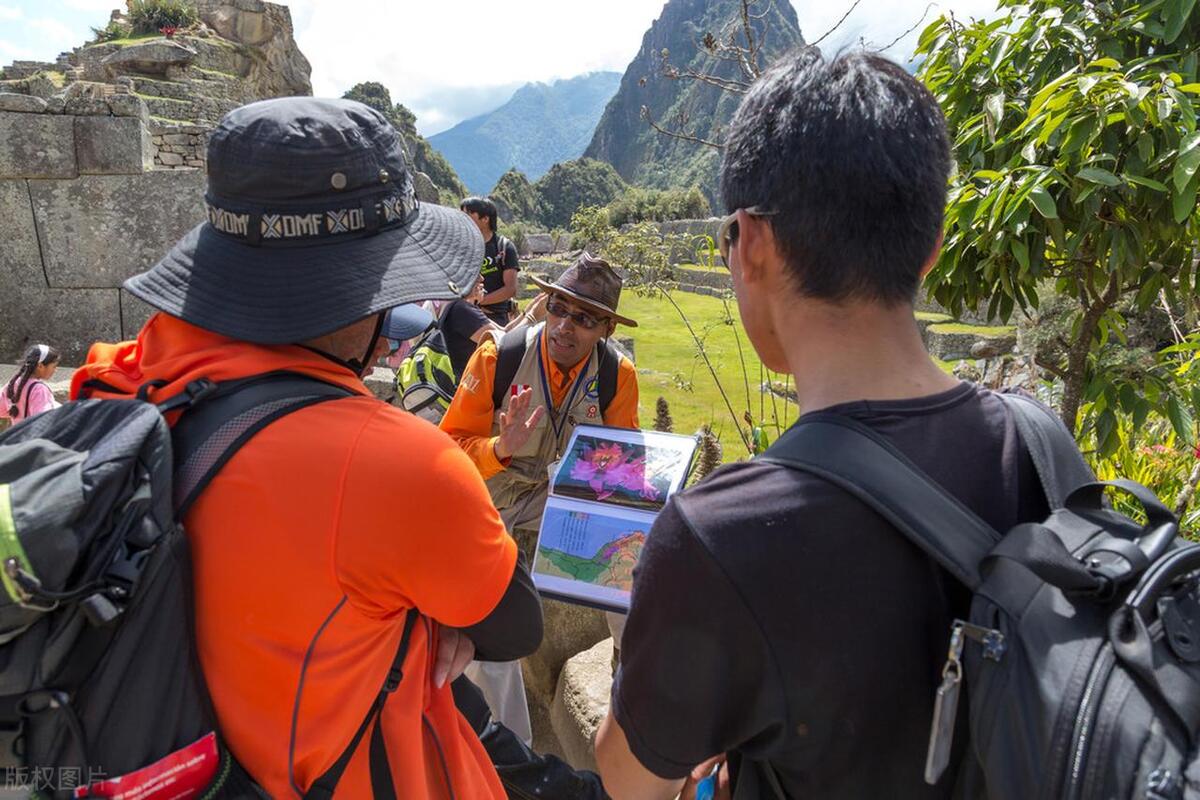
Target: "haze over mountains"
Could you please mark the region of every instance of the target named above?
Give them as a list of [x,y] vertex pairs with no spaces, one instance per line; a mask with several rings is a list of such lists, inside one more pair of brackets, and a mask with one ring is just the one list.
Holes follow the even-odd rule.
[[464,121],[450,129],[429,137],[429,142],[446,157],[471,192],[486,195],[508,169],[515,167],[532,181],[540,177],[554,164],[579,157],[587,146],[605,107],[616,91],[622,75],[615,72],[597,72],[549,83],[530,83],[517,90],[508,101],[493,111]]

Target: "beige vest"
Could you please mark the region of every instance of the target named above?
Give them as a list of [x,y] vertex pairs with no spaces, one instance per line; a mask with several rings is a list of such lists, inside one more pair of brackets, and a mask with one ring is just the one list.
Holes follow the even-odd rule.
[[560,458],[577,424],[604,424],[598,393],[599,344],[564,399],[562,408],[554,409],[546,382],[550,375],[542,369],[540,335],[545,327],[543,323],[528,329],[524,356],[505,395],[503,407],[494,410],[492,434],[498,436],[500,413],[506,410],[514,394],[514,387],[531,387],[534,393],[530,409],[542,405],[547,408],[533,434],[523,447],[514,453],[509,466],[486,482],[494,504],[499,510],[510,532],[518,528],[534,529],[538,527],[548,492],[548,466]]

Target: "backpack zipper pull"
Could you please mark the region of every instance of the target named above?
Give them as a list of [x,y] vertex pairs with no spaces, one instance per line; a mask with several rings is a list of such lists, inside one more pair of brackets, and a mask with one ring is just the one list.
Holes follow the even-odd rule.
[[933,786],[939,781],[949,763],[962,679],[961,659],[964,645],[964,622],[956,620],[952,627],[948,656],[942,671],[942,681],[935,695],[935,702],[925,769],[925,782]]
[[935,695],[935,703],[925,770],[925,781],[932,786],[939,781],[948,765],[950,760],[963,674],[961,661],[966,638],[981,643],[984,657],[990,660],[999,661],[1005,652],[1006,646],[1004,634],[997,630],[979,626],[963,620],[955,620],[952,625],[948,656],[942,672],[942,681]]

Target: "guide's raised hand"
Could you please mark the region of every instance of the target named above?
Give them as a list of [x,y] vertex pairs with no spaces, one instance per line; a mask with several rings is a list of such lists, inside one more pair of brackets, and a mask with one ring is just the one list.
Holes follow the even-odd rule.
[[538,406],[531,413],[527,413],[533,394],[532,388],[525,388],[517,393],[512,399],[506,412],[500,414],[500,434],[494,446],[495,456],[500,460],[508,459],[529,440],[546,410],[544,406]]

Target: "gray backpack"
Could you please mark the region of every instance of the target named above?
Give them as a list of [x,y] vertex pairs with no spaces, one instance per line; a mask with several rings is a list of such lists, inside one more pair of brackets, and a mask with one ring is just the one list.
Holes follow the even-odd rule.
[[[969,620],[954,620],[935,705],[926,769],[926,782],[939,783],[949,764],[958,706],[965,685],[969,710],[969,750],[955,780],[955,797],[1000,800],[1090,800],[1094,799],[1197,800],[1200,789],[1200,546],[1179,538],[1176,517],[1145,487],[1127,480],[1096,482],[1068,431],[1047,409],[1025,397],[1001,395],[1033,460],[1052,512],[1044,522],[1019,525],[1002,536],[930,479],[879,434],[842,415],[812,413],[787,432],[761,458],[822,476],[872,507],[973,593]],[[1106,506],[1104,488],[1115,487],[1136,497],[1148,517],[1144,526]]]

